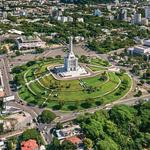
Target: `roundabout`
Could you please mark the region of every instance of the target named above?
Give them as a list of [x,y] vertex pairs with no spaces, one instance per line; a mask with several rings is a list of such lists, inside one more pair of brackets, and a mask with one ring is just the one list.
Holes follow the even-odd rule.
[[[132,80],[128,74],[116,71],[112,71],[109,63],[98,58],[90,58],[90,63],[88,64],[82,63],[78,63],[78,58],[74,54],[72,48],[72,37],[70,40],[70,49],[64,59],[64,66],[63,63],[63,59],[57,59],[51,58],[44,60],[33,61],[29,62],[25,65],[18,68],[14,68],[15,71],[14,75],[15,81],[18,87],[18,92],[21,99],[28,102],[29,105],[37,105],[40,107],[46,107],[50,108],[54,110],[77,110],[86,109],[92,107],[100,106],[100,105],[112,102],[120,99],[127,95],[131,88]],[[17,73],[17,69],[19,70]]]
[[[18,92],[21,99],[26,101],[30,104],[37,105],[41,107],[46,107],[54,109],[70,110],[81,109],[98,106],[102,104],[110,103],[111,102],[120,99],[127,94],[131,87],[131,78],[126,73],[124,74],[114,72],[110,72],[106,70],[102,70],[98,72],[94,72],[90,77],[83,77],[71,79],[58,80],[47,70],[47,66],[53,66],[58,60],[52,58],[44,62],[39,61],[29,67],[25,67],[24,71],[19,72],[21,73],[16,74],[19,86]],[[40,65],[42,62],[42,68]]]

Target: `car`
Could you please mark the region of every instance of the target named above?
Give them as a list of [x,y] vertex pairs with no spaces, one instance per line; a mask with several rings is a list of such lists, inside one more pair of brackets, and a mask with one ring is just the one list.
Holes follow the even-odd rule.
[[150,99],[149,98],[146,98],[143,100],[147,102],[150,101]]

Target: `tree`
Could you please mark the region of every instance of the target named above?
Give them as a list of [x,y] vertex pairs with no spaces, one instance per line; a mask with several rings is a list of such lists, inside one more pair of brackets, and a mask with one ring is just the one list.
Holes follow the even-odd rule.
[[150,69],[147,69],[145,73],[143,74],[143,78],[147,79],[150,78]]
[[115,106],[111,109],[109,113],[111,118],[116,124],[120,125],[124,125],[126,126],[128,122],[133,122],[136,114],[137,114],[137,111],[133,108],[126,105],[122,105],[118,106]]
[[142,95],[142,91],[140,89],[135,96],[138,97],[140,97]]
[[99,79],[99,80],[104,81],[108,80],[107,79],[107,75],[104,75],[102,74]]
[[121,74],[123,74],[127,71],[126,70],[121,68],[120,71]]
[[88,57],[84,55],[81,55],[81,57],[79,59],[80,62],[85,63],[89,63]]
[[21,52],[17,50],[15,53],[16,55],[17,56],[21,55]]
[[61,150],[76,150],[76,146],[72,143],[69,141],[63,141],[61,146]]
[[26,131],[22,133],[23,134],[19,137],[20,141],[21,144],[22,141],[26,141],[30,139],[35,139],[36,140],[38,144],[43,144],[43,143],[40,133],[35,129],[27,129]]
[[[106,111],[102,110],[98,111],[93,114],[86,114],[81,116],[77,118],[76,122],[80,125],[83,132],[86,137],[91,139],[94,144],[95,142],[94,149],[97,150],[106,150],[131,149],[135,149],[140,150],[145,148],[148,149],[150,144],[150,133],[149,135],[150,130],[149,126],[150,122],[150,102],[146,102],[139,105],[134,106],[134,107],[123,105],[118,106],[114,106],[110,111]],[[86,146],[86,141],[85,144]]]
[[104,137],[106,138],[98,142],[96,148],[97,146],[97,150],[118,150],[118,146],[111,138],[107,137]]
[[85,149],[89,149],[93,147],[93,143],[91,139],[87,138],[85,138],[83,142],[84,144]]
[[13,22],[17,22],[17,17],[13,16],[10,14],[8,14],[7,19]]
[[38,116],[40,117],[38,117],[40,122],[45,123],[51,123],[56,117],[56,115],[52,112],[49,110],[45,110]]
[[139,75],[140,74],[139,69],[140,69],[139,65],[134,65],[131,71],[132,71],[132,73],[136,74],[134,75]]
[[62,123],[58,122],[56,125],[57,130],[58,129],[62,129],[63,127]]
[[51,143],[50,142],[50,146],[49,144],[47,150],[60,150],[61,148],[61,146],[59,140],[55,137],[54,137]]
[[35,62],[37,61],[30,61],[26,63],[26,66],[29,67],[37,63]]
[[36,50],[36,53],[43,53],[44,51],[44,49],[40,48],[36,48],[35,52]]
[[17,144],[17,139],[13,137],[13,138],[8,139],[6,143],[7,150],[16,150]]
[[56,55],[56,57],[54,58],[61,59],[61,55]]

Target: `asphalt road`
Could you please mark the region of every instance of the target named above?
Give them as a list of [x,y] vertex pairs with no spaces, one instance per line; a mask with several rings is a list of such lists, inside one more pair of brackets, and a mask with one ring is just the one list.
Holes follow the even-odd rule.
[[[7,94],[7,96],[14,95],[15,95],[15,101],[9,102],[9,105],[17,107],[31,114],[32,118],[37,118],[37,116],[44,110],[37,107],[35,107],[27,106],[26,102],[22,102],[22,101],[16,92],[11,91],[11,89],[9,83],[12,79],[12,77],[10,73],[11,71],[11,65],[15,66],[16,65],[20,65],[23,63],[25,63],[38,57],[45,57],[54,56],[54,54],[56,54],[58,55],[61,50],[62,53],[62,50],[60,49],[55,49],[57,50],[53,50],[53,52],[47,51],[43,53],[45,54],[38,54],[38,56],[33,54],[26,54],[25,56],[21,56],[11,59],[10,58],[8,59],[5,55],[1,56],[0,57],[0,67],[2,70],[3,78],[5,87],[5,91]],[[113,102],[104,106],[97,107],[95,108],[91,108],[84,111],[78,112],[70,112],[64,113],[60,111],[55,111],[56,115],[61,117],[58,120],[57,118],[57,122],[66,122],[75,119],[79,114],[83,114],[87,112],[92,113],[93,113],[98,110],[103,109],[111,109],[114,105],[125,104],[129,105],[133,105],[137,104],[137,100],[138,101],[142,98],[150,98],[150,95],[145,95],[147,96],[143,96],[140,98],[134,98],[126,99],[118,101]],[[40,132],[45,139],[47,143],[50,143],[52,139],[52,136],[49,131],[50,131],[51,128],[55,127],[56,123],[55,122],[51,124],[39,124],[37,121],[36,123],[37,127]],[[91,55],[95,56],[97,55],[92,53],[88,54],[91,56]],[[102,56],[103,55],[99,56],[102,57]]]
[[0,60],[0,69],[2,72],[3,79],[4,85],[4,89],[6,96],[8,96],[12,95],[12,90],[11,92],[9,81],[11,81],[10,68],[8,64],[9,64],[7,59],[4,55],[4,57],[1,57]]

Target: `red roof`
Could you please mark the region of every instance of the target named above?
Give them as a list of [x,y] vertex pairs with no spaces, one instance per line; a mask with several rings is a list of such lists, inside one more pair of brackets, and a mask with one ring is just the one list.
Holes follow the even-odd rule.
[[38,150],[39,147],[36,141],[37,140],[33,140],[31,139],[27,141],[23,141],[21,144],[21,150]]
[[6,94],[2,91],[0,91],[0,97],[4,97],[5,95]]
[[78,144],[82,142],[80,138],[76,136],[74,136],[72,137],[66,138],[66,141],[69,141],[74,144]]

